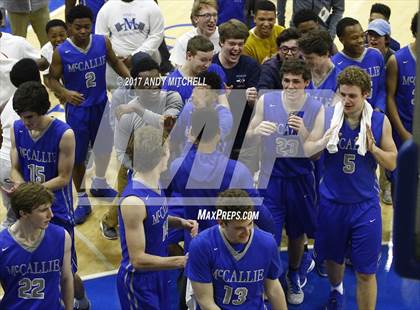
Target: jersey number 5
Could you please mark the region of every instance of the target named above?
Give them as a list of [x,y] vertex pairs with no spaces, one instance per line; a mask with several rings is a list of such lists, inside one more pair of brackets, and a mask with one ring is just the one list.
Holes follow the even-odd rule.
[[347,174],[353,174],[355,171],[355,163],[356,155],[354,154],[344,154],[343,165],[343,172]]
[[234,305],[239,305],[243,304],[246,300],[247,295],[249,290],[245,287],[239,287],[234,290],[234,292],[236,299],[232,300],[233,288],[229,286],[225,285],[224,287],[225,291],[225,295],[223,300],[223,304],[228,304],[232,303]]
[[18,296],[19,298],[28,299],[44,299],[44,295],[45,281],[43,278],[35,278],[31,280],[32,279],[26,278],[24,278],[19,281]]

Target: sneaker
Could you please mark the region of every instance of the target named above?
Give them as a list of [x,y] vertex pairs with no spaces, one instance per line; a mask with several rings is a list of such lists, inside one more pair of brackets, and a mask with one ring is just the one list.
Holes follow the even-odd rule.
[[115,228],[107,225],[105,222],[101,221],[100,222],[100,229],[104,237],[109,240],[114,240],[118,239],[118,234]]
[[330,293],[328,303],[325,308],[327,310],[337,310],[344,309],[344,296],[341,294],[336,290],[332,290]]
[[288,303],[295,305],[298,305],[302,303],[304,299],[304,293],[302,290],[300,283],[299,272],[289,272],[289,270],[286,276],[287,288],[287,295],[286,293]]
[[312,258],[315,262],[315,264],[316,270],[319,276],[324,277],[328,277],[328,275],[326,271],[326,268],[325,261],[321,261],[320,263],[319,259],[316,258],[315,252],[312,252]]
[[74,211],[74,219],[75,225],[78,225],[84,223],[92,211],[90,203],[87,194],[81,197],[78,197],[78,205],[76,209]]
[[302,289],[306,284],[307,282],[307,274],[309,273],[314,269],[315,265],[315,261],[312,259],[312,255],[308,252],[305,251],[302,258],[299,270],[300,284]]
[[392,199],[391,191],[390,188],[386,188],[382,193],[382,199],[381,199],[383,203],[387,205],[391,205],[393,204]]
[[93,178],[91,187],[90,192],[92,196],[112,200],[116,197],[118,193],[112,188],[108,184],[105,179],[103,179]]
[[89,300],[88,302],[88,306],[85,308],[81,308],[79,304],[77,303],[79,302],[76,302],[74,303],[73,310],[90,310],[91,308],[91,304]]

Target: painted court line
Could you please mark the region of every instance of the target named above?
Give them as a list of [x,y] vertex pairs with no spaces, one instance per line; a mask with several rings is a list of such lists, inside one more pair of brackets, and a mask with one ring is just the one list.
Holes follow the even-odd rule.
[[75,228],[74,230],[75,234],[75,236],[81,240],[97,257],[106,267],[108,269],[114,270],[114,265],[110,263],[110,262],[98,249],[93,243],[80,232]]

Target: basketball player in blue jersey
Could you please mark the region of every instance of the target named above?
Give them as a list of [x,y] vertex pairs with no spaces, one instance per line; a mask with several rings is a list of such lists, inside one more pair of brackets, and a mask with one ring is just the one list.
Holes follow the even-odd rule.
[[[218,224],[200,233],[191,243],[186,271],[186,275],[191,282],[193,293],[201,309],[246,309],[261,310],[266,309],[263,298],[265,292],[273,310],[283,310],[287,309],[283,290],[278,279],[282,268],[276,243],[272,235],[254,227],[252,219],[253,205],[246,192],[238,189],[230,189],[221,193],[216,204],[216,208],[225,213],[227,217],[218,219]],[[235,213],[235,218],[228,218]]]
[[[311,80],[307,88],[309,94],[314,98],[323,104],[325,113],[325,126],[331,118],[334,110],[333,106],[338,101],[336,93],[337,87],[336,79],[339,73],[338,69],[331,60],[329,52],[331,50],[333,42],[328,32],[323,30],[313,30],[304,34],[298,41],[298,45],[304,59],[311,71]],[[323,156],[321,156],[318,160],[314,161],[315,167],[316,189],[318,194],[319,182],[322,177]],[[322,276],[326,276],[323,264],[315,259],[318,273]],[[307,262],[307,247],[305,247],[305,252],[302,262]],[[316,259],[316,254],[314,251],[313,255]]]
[[[402,143],[412,137],[412,127],[414,107],[414,100],[416,80],[416,39],[412,43],[406,46],[391,56],[387,64],[387,105],[389,117],[393,130],[393,137],[398,149]],[[417,35],[418,12],[416,13],[411,22],[411,31],[415,39]]]
[[[324,152],[324,175],[320,185],[320,210],[317,237],[315,244],[318,253],[326,261],[327,271],[331,287],[327,309],[342,309],[344,300],[343,293],[344,258],[348,251],[357,277],[357,303],[359,309],[375,309],[377,292],[376,273],[381,246],[382,229],[381,224],[381,210],[379,200],[379,191],[376,174],[377,162],[385,169],[391,170],[395,169],[397,151],[392,138],[391,127],[387,117],[382,113],[372,110],[371,125],[367,125],[370,110],[366,106],[371,84],[369,75],[359,67],[352,66],[343,70],[338,76],[338,88],[342,101],[337,104],[335,110],[342,108],[343,122],[332,123],[331,128],[333,132],[331,139],[324,139],[330,129],[317,144],[323,149],[329,142],[334,148]],[[366,145],[358,145],[358,141],[365,141]]]
[[80,1],[74,0],[65,0],[65,13],[66,17],[71,8],[73,8],[76,4],[76,2],[90,8],[92,12],[93,16],[92,29],[92,33],[95,33],[95,24],[98,12],[105,3],[108,0],[78,0]]
[[276,239],[278,246],[280,242],[284,222],[288,236],[289,268],[286,279],[288,284],[287,297],[288,302],[292,304],[299,304],[303,302],[304,294],[301,288],[304,279],[300,280],[299,270],[304,250],[305,234],[310,238],[314,238],[317,218],[317,201],[314,171],[314,163],[308,157],[304,149],[304,141],[316,133],[321,137],[323,128],[315,123],[323,122],[324,112],[322,104],[306,94],[305,89],[309,84],[311,77],[310,71],[303,60],[290,60],[283,63],[281,71],[283,91],[275,91],[264,94],[258,101],[255,113],[247,133],[248,139],[253,137],[262,142],[262,154],[259,187],[264,198],[264,203],[272,213],[276,226]]
[[5,294],[0,302],[0,309],[17,310],[26,309],[30,310],[41,309],[61,310],[62,309],[69,310],[73,309],[73,280],[71,270],[71,239],[69,235],[63,228],[50,223],[53,213],[51,208],[54,198],[53,193],[40,184],[31,182],[20,184],[11,196],[11,206],[18,220],[11,226],[0,233],[0,281]]
[[365,35],[359,21],[349,17],[345,17],[338,22],[337,27],[337,35],[340,41],[343,45],[343,50],[339,52],[332,57],[332,60],[336,67],[341,71],[345,68],[352,65],[360,67],[366,71],[370,75],[372,83],[371,90],[367,99],[374,109],[384,112],[386,111],[386,104],[385,65],[383,57],[380,51],[374,48],[365,48],[364,43]]
[[[206,210],[210,212],[214,211],[215,199],[221,191],[231,188],[240,188],[249,191],[250,195],[257,197],[258,193],[253,187],[253,178],[247,167],[239,161],[233,160],[218,149],[220,139],[219,118],[217,111],[214,108],[206,107],[194,111],[191,116],[191,124],[190,135],[194,143],[189,150],[180,157],[173,161],[170,168],[171,171],[173,195],[185,200],[183,201],[184,209],[184,218],[191,218],[198,219],[199,214]],[[274,234],[274,224],[270,212],[263,206],[257,206],[260,216],[256,222],[260,228]],[[199,219],[199,223],[200,231],[216,225],[216,220],[203,219]],[[187,252],[191,238],[185,235],[184,244],[184,248]]]
[[169,291],[167,274],[164,270],[183,268],[186,262],[187,256],[177,256],[167,257],[166,248],[166,239],[168,235],[168,227],[188,229],[193,236],[197,233],[198,225],[196,221],[183,219],[176,217],[168,216],[168,206],[163,192],[159,184],[160,174],[167,169],[167,163],[169,156],[169,150],[166,144],[162,143],[162,131],[149,126],[145,126],[136,130],[134,134],[134,150],[133,167],[135,172],[122,194],[119,210],[119,227],[122,252],[122,261],[117,277],[117,288],[122,309],[153,309],[157,310],[170,308],[168,302]]
[[[30,81],[20,85],[13,98],[13,108],[21,119],[15,122],[11,131],[11,179],[17,185],[23,182],[35,182],[40,183],[53,192],[55,197],[52,207],[54,214],[53,223],[66,229],[74,241],[74,221],[71,176],[74,160],[75,140],[73,131],[67,124],[46,114],[50,106],[48,93],[44,86],[38,82]],[[81,305],[80,309],[89,308],[89,302],[86,298],[82,281],[77,274],[77,261],[74,242],[72,242],[72,266],[74,274],[76,306]]]
[[[85,163],[89,145],[92,146],[95,157],[96,176],[92,182],[91,194],[95,196],[113,198],[116,194],[115,190],[111,189],[105,180],[105,171],[109,161],[112,145],[107,138],[113,135],[108,119],[108,112],[105,76],[106,62],[122,77],[130,77],[129,71],[122,62],[118,59],[113,51],[109,39],[104,36],[96,35],[91,35],[92,13],[89,8],[82,5],[78,5],[69,10],[67,15],[70,37],[54,51],[50,71],[50,87],[60,97],[65,98],[66,121],[75,132],[76,144],[75,164],[73,170],[73,178],[79,198],[78,205],[75,211],[75,224],[82,224],[91,212],[91,207],[87,195],[83,189],[83,178],[86,170]],[[64,82],[64,87],[60,82],[61,77]]]
[[329,53],[332,45],[332,40],[328,32],[321,30],[313,30],[302,36],[298,41],[298,45],[304,59],[311,71],[311,80],[307,88],[307,89],[312,90],[308,93],[323,104],[325,109],[326,108],[334,105],[334,99],[337,88],[336,80],[339,73],[339,69],[334,64],[331,60]]

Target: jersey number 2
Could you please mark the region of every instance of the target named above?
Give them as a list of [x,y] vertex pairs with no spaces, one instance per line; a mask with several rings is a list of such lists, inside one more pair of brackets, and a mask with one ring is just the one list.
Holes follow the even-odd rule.
[[86,88],[91,88],[96,86],[96,76],[94,72],[90,71],[85,74],[86,84]]
[[234,293],[237,298],[231,301],[233,292],[233,288],[229,286],[225,285],[224,287],[225,291],[225,295],[223,300],[223,304],[228,304],[232,303],[234,305],[239,305],[243,304],[246,300],[247,295],[249,290],[245,287],[239,287],[234,290]]
[[43,278],[35,278],[31,280],[32,279],[26,278],[22,278],[19,282],[18,294],[19,298],[28,299],[44,299],[44,295],[45,281]]

